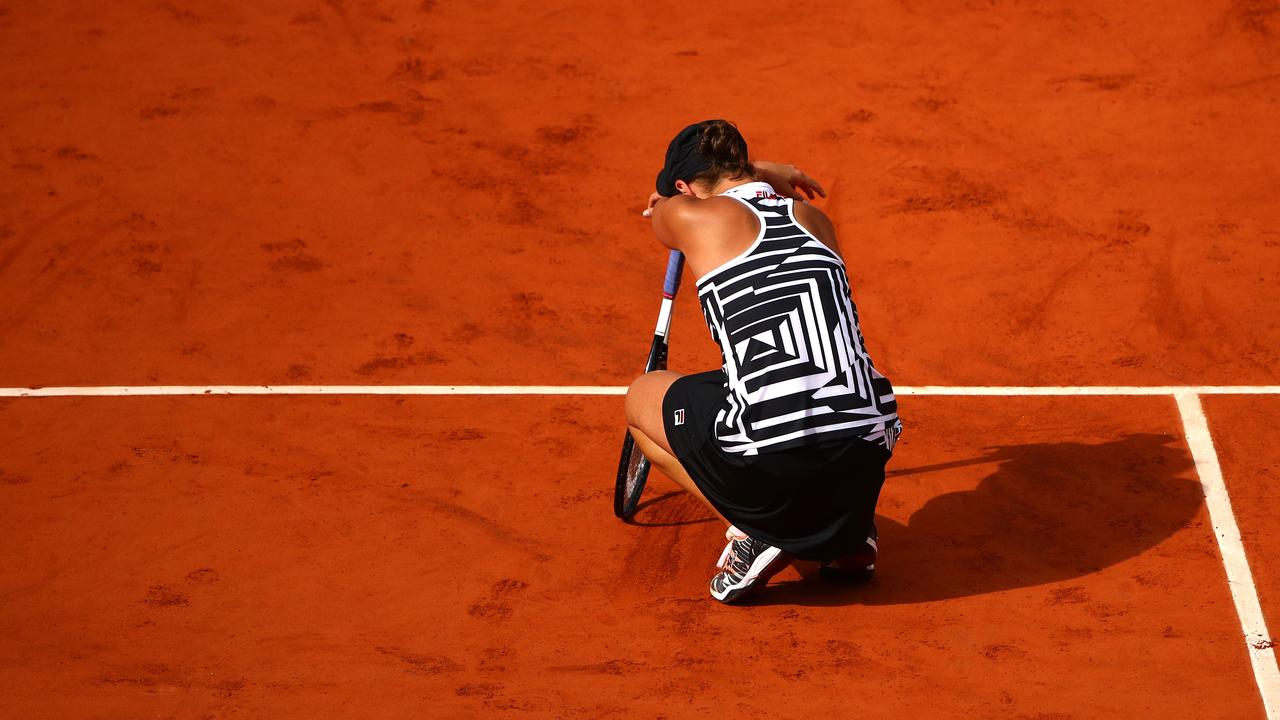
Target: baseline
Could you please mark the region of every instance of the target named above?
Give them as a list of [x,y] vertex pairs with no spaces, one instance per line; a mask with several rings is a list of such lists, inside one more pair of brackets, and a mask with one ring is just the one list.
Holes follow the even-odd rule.
[[[458,385],[216,385],[210,386],[156,385],[148,386],[11,387],[0,388],[0,397],[87,397],[237,395],[624,395],[626,386],[546,386]],[[913,396],[1176,396],[1183,392],[1201,395],[1265,395],[1280,394],[1279,386],[904,386],[895,388],[897,395]]]

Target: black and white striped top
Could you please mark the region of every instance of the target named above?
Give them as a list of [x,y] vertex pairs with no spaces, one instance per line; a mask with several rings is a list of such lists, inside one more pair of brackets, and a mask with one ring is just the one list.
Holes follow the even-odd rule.
[[794,220],[792,199],[780,198],[766,182],[751,182],[722,193],[743,202],[761,221],[761,233],[746,251],[696,280],[701,304],[712,336],[721,347],[726,378],[726,397],[716,417],[715,436],[725,452],[748,455],[859,436],[891,449],[901,427],[891,383],[874,368],[865,348],[842,259]]

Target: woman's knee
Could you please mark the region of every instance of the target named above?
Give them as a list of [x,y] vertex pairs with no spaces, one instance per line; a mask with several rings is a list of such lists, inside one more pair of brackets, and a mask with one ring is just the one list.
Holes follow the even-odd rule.
[[627,424],[633,426],[638,426],[644,398],[644,376],[641,376],[632,382],[628,388],[625,398],[624,405],[624,411]]
[[681,375],[670,371],[660,370],[647,373],[638,377],[630,384],[625,399],[624,408],[626,419],[629,425],[643,428],[650,424],[649,419],[654,417],[661,418],[661,406],[666,393],[670,386]]

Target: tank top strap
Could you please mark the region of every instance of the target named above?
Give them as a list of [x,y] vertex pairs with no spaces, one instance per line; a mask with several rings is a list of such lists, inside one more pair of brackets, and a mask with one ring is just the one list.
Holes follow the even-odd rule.
[[791,199],[779,195],[769,183],[761,181],[756,181],[736,186],[719,194],[737,199],[757,216],[761,221],[762,228],[778,222],[782,218],[790,219],[792,215],[791,210]]
[[778,195],[772,186],[766,182],[760,181],[755,181],[733,187],[719,194],[742,200],[755,207],[755,201],[762,201],[770,205],[786,203],[788,199]]

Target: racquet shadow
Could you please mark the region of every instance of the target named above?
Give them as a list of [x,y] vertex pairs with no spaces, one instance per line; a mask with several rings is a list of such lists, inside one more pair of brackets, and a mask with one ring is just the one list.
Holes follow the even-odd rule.
[[688,493],[682,490],[673,490],[640,503],[633,514],[626,522],[633,525],[648,527],[669,527],[710,523],[719,520]]
[[803,579],[770,583],[752,604],[838,605],[855,604],[882,605],[921,603],[984,594],[1082,577],[1142,554],[1189,525],[1199,512],[1204,498],[1190,456],[1178,437],[1162,434],[1136,434],[1097,444],[1066,442],[991,447],[982,456],[933,465],[890,470],[882,497],[909,494],[909,487],[896,492],[893,480],[979,464],[997,464],[973,489],[933,496],[911,514],[905,525],[883,517],[877,517],[881,552],[874,581],[854,586],[834,586],[815,577],[816,564],[797,563]]

